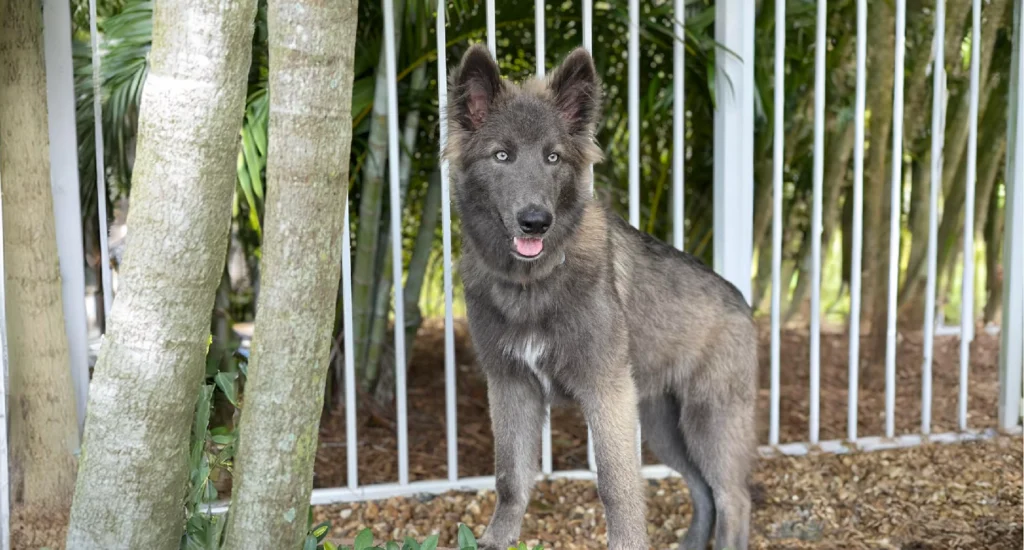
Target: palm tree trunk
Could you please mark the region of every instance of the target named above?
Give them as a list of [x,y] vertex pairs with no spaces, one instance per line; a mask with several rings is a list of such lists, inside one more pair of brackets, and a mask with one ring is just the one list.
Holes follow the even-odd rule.
[[[272,548],[300,548],[304,539],[327,370],[332,341],[334,303],[340,276],[341,243],[351,138],[351,111],[357,4],[354,0],[323,4],[314,0],[270,0],[268,7],[270,55],[270,99],[267,209],[263,259],[265,266],[263,304],[257,316],[235,467],[231,511],[226,529],[225,549]],[[293,47],[307,37],[311,37],[303,48]]]
[[[364,388],[368,388],[375,376],[369,376],[370,364],[367,358],[370,336],[374,319],[374,303],[377,278],[377,258],[380,236],[381,219],[388,151],[387,106],[387,76],[385,70],[385,53],[383,45],[380,50],[375,81],[375,92],[370,124],[367,160],[363,168],[360,189],[360,200],[358,225],[352,274],[352,302],[354,357],[357,370]],[[396,21],[403,21],[405,1],[397,0],[394,7]],[[399,38],[401,25],[396,25],[395,54],[400,46]]]
[[67,512],[74,489],[76,462],[73,454],[78,446],[78,428],[62,302],[62,293],[50,177],[47,98],[44,61],[42,7],[40,1],[0,1],[0,129],[0,172],[2,176],[3,236],[10,388],[11,501],[34,513]]
[[115,548],[178,549],[183,521],[182,496],[189,478],[187,462],[191,422],[203,373],[215,293],[225,265],[240,127],[243,118],[256,0],[184,0],[155,3],[149,73],[144,87],[129,222],[132,229],[120,275],[123,280],[108,321],[108,330],[95,371],[85,429],[84,446],[67,541],[68,548]]

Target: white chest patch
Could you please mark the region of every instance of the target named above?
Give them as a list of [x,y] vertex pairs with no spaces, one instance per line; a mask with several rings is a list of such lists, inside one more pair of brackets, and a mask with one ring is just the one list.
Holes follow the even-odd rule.
[[530,370],[539,381],[545,394],[550,393],[551,387],[551,381],[549,377],[539,369],[539,363],[545,351],[546,347],[544,342],[535,336],[529,336],[523,340],[509,343],[505,350],[507,354],[522,361]]

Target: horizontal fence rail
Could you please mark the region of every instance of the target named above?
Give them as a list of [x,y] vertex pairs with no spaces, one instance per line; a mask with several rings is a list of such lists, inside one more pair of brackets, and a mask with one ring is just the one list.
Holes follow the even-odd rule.
[[[819,0],[816,7],[813,115],[813,157],[810,266],[811,270],[808,440],[784,443],[780,437],[781,295],[785,287],[782,274],[785,141],[786,2],[775,3],[774,85],[772,123],[770,357],[768,442],[759,448],[761,456],[802,455],[814,452],[841,453],[906,447],[928,443],[951,443],[995,437],[1000,431],[972,429],[968,422],[967,386],[974,326],[973,281],[973,216],[978,144],[979,47],[971,47],[965,220],[957,432],[932,434],[932,365],[934,357],[938,232],[946,109],[945,40],[945,0],[935,0],[935,11],[928,226],[926,309],[924,320],[920,434],[896,435],[897,295],[899,277],[902,162],[892,162],[889,248],[870,252],[889,256],[885,351],[885,434],[864,436],[857,433],[863,262],[867,0],[856,1],[856,74],[854,114],[851,263],[846,438],[821,441],[821,295],[826,93],[827,0]],[[395,368],[395,392],[398,478],[395,483],[361,485],[358,477],[357,384],[354,360],[350,214],[347,210],[343,237],[342,276],[347,487],[315,489],[311,501],[320,504],[459,490],[494,489],[494,476],[460,477],[455,353],[451,185],[447,160],[440,162],[444,307],[444,347],[446,479],[420,481],[410,480],[407,382],[405,368]],[[720,50],[716,60],[718,105],[715,117],[715,266],[750,299],[751,235],[753,203],[753,70],[750,60]],[[999,429],[1021,434],[1020,415],[1024,295],[1024,138],[1024,55],[1021,50],[1022,10],[1018,2],[1014,16],[1014,54],[1009,105],[1004,296]],[[686,131],[684,96],[686,1],[674,0],[672,86],[671,234],[674,247],[684,248]],[[402,196],[399,179],[398,100],[393,0],[383,0],[385,65],[387,90],[390,234],[394,290],[403,289]],[[629,0],[627,50],[628,222],[641,228],[641,6],[639,0]],[[903,158],[904,71],[906,0],[896,0],[892,159]],[[715,21],[729,21],[716,31],[726,48],[753,55],[753,17],[739,0],[719,0]],[[446,4],[441,3],[436,12],[436,32],[440,151],[446,146],[447,77]],[[541,437],[541,478],[596,479],[592,441],[587,437],[587,470],[554,470],[550,410]],[[536,76],[545,77],[545,0],[535,0]],[[401,297],[394,299],[395,365],[405,365],[405,313]],[[499,57],[495,0],[485,0],[486,43],[492,56]],[[593,1],[582,0],[582,45],[593,52]],[[973,0],[971,44],[981,45],[981,1]],[[677,475],[664,465],[644,465],[643,477],[658,478]],[[738,139],[742,146],[721,147],[725,137]],[[226,504],[211,504],[211,512],[224,511]],[[102,147],[102,133],[97,125],[96,144]],[[104,293],[111,292],[105,272]]]

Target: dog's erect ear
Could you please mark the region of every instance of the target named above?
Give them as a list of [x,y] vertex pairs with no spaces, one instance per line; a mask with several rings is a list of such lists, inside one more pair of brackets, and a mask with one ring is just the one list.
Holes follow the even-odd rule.
[[569,125],[571,133],[575,134],[587,131],[591,125],[597,122],[601,101],[601,87],[591,55],[586,49],[579,47],[571,52],[552,75],[549,84],[558,110]]
[[465,130],[470,131],[478,129],[483,123],[491,109],[494,101],[502,89],[502,83],[498,68],[485,46],[480,43],[470,47],[465,53],[459,66],[452,74],[450,81],[451,89],[449,93],[450,116]]

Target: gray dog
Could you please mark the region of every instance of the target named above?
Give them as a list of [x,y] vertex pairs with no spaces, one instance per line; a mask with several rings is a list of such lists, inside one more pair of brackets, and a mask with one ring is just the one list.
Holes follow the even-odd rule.
[[461,267],[471,336],[487,381],[495,444],[497,506],[481,543],[484,549],[505,549],[517,540],[535,478],[546,403],[576,402],[592,428],[598,473],[598,491],[606,512],[610,549],[648,549],[646,505],[636,446],[636,427],[639,419],[646,441],[661,460],[686,478],[695,511],[682,547],[706,549],[714,529],[715,548],[747,548],[750,511],[749,478],[755,454],[754,411],[756,396],[757,334],[748,305],[738,290],[695,258],[634,229],[591,197],[589,165],[602,159],[593,137],[601,106],[601,84],[588,51],[575,49],[546,81],[532,80],[517,86],[503,79],[485,47],[471,46],[450,78],[449,142],[443,155],[449,160],[463,234]]

